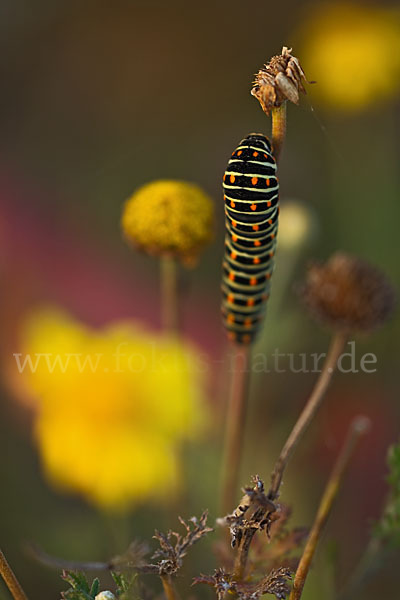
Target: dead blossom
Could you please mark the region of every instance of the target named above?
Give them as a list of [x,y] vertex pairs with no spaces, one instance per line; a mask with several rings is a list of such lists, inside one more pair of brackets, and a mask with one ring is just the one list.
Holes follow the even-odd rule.
[[284,600],[290,592],[291,588],[290,584],[292,573],[287,567],[282,567],[277,569],[273,569],[269,574],[256,583],[244,583],[235,581],[233,575],[222,569],[217,569],[212,576],[207,576],[203,575],[194,579],[193,584],[198,584],[202,583],[214,587],[218,600],[224,600],[227,594],[234,594],[240,600],[256,600],[266,594],[274,594],[277,600]]
[[258,99],[264,112],[268,115],[272,109],[278,107],[287,100],[288,100],[298,105],[300,93],[306,93],[303,83],[308,81],[298,59],[291,54],[292,48],[283,47],[280,55],[273,56],[270,61],[261,68],[256,75],[251,94]]
[[338,330],[352,332],[373,330],[387,320],[393,312],[395,301],[395,294],[392,286],[382,271],[361,259],[342,253],[336,253],[324,264],[313,264],[309,267],[304,285],[300,290],[300,294],[306,306],[320,321]]
[[173,575],[181,568],[183,560],[190,548],[206,534],[214,530],[206,525],[209,512],[205,511],[199,519],[195,517],[191,517],[188,522],[179,517],[179,520],[186,530],[186,534],[182,535],[176,532],[170,530],[167,534],[162,533],[156,530],[154,538],[158,540],[160,547],[151,557],[158,562],[146,565],[141,568],[141,572],[156,573],[161,576],[169,575]]

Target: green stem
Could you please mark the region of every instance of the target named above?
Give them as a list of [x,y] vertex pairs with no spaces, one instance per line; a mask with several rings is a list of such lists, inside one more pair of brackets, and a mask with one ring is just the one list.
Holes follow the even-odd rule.
[[173,257],[167,256],[163,256],[161,259],[161,301],[162,305],[161,309],[162,313],[162,324],[164,331],[170,334],[177,334],[179,327],[178,276],[178,266],[176,261]]

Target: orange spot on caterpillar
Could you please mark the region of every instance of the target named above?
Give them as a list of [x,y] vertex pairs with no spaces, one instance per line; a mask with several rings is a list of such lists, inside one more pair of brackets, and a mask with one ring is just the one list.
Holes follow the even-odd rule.
[[234,295],[232,294],[228,294],[227,299],[228,303],[233,303],[234,301]]
[[250,207],[252,211],[255,211],[257,209],[257,205],[253,203]]
[[274,256],[274,252],[270,252],[269,255],[271,258]]
[[268,201],[267,204],[268,207],[270,207],[272,203],[271,201]]
[[270,279],[271,275],[270,273],[267,273],[265,277],[267,280]]
[[269,186],[270,184],[270,180],[268,177],[266,180],[266,186]]
[[272,219],[269,219],[268,222],[270,224],[274,223],[273,222]]
[[235,207],[235,203],[236,202],[232,201],[231,200],[230,205],[233,209]]
[[235,320],[234,315],[230,313],[230,314],[227,315],[227,323],[231,323],[231,324],[235,322]]
[[235,182],[235,176],[231,174],[230,177],[230,182],[233,183]]
[[253,259],[253,264],[259,264],[260,262],[260,258],[257,257]]
[[254,246],[258,246],[257,247],[261,245],[261,242],[259,240],[255,240],[254,242]]
[[275,238],[275,234],[271,233],[270,237],[272,238],[270,239],[274,239]]
[[233,281],[235,280],[235,276],[233,272],[230,272],[228,278],[229,276],[229,280]]
[[246,344],[251,342],[251,336],[247,334],[245,335],[243,335],[242,340],[243,343],[247,343]]
[[235,243],[238,239],[238,236],[234,234],[232,235],[232,239]]
[[237,222],[236,221],[232,221],[232,226],[235,227],[237,226]]
[[244,326],[247,327],[251,327],[252,323],[252,320],[250,318],[246,318],[244,321]]
[[256,186],[254,185],[256,185],[258,181],[258,177],[252,177],[252,181],[251,179],[252,185]]
[[253,277],[249,279],[251,280],[249,281],[251,286],[253,286],[257,284],[257,279]]
[[237,253],[234,251],[232,251],[230,255],[232,259],[235,259],[237,257]]
[[257,157],[258,156],[258,152],[256,151],[254,152],[253,153],[253,157]]
[[237,154],[239,157],[242,153],[242,150],[241,150],[237,152]]
[[263,155],[266,160],[268,157],[266,153],[263,154]]
[[254,231],[258,231],[259,229],[259,225],[253,225],[252,228]]
[[253,300],[255,299],[251,298],[247,300],[247,306],[250,306],[248,307],[254,306],[255,301]]
[[234,341],[236,338],[236,333],[234,332],[228,332],[228,339],[231,339],[229,340]]

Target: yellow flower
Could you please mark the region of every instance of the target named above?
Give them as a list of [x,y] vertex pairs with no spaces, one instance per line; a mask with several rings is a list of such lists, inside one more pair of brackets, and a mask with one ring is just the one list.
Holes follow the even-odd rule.
[[314,216],[305,203],[295,200],[286,200],[281,207],[279,217],[279,246],[280,250],[297,250],[315,236],[316,229],[316,225]]
[[124,207],[121,223],[123,232],[127,240],[141,249],[151,254],[174,256],[189,264],[194,262],[205,245],[211,241],[213,234],[214,208],[211,199],[196,185],[181,181],[159,180],[145,185],[135,192],[127,201]]
[[51,483],[65,490],[76,491],[98,506],[110,509],[123,508],[138,502],[171,496],[179,486],[180,474],[179,445],[185,439],[196,435],[204,423],[205,414],[201,372],[198,356],[176,339],[158,337],[128,323],[116,323],[100,331],[91,329],[58,311],[43,310],[32,314],[25,323],[22,331],[23,345],[19,369],[27,387],[39,400],[35,430],[44,470]]
[[400,73],[400,13],[389,9],[376,6],[365,6],[353,4],[338,3],[336,4],[324,4],[318,8],[314,7],[312,15],[302,29],[301,35],[303,47],[299,52],[305,69],[309,77],[317,82],[311,91],[314,96],[332,107],[343,110],[358,110],[395,94],[399,91]]

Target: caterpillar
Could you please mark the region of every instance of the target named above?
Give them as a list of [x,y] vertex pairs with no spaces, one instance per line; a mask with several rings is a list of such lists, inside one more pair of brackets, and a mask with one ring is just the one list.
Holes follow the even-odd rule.
[[263,134],[251,134],[242,140],[231,156],[223,178],[226,232],[222,282],[222,313],[225,327],[229,338],[239,344],[248,344],[254,340],[264,317],[270,290],[270,279],[272,275],[278,225],[279,201],[279,184],[276,175],[276,163],[272,153],[270,141]]

